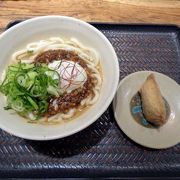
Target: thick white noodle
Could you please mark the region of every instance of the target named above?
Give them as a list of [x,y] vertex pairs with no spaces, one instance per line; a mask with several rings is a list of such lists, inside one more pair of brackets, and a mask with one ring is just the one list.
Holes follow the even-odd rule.
[[[89,96],[81,101],[81,106],[85,106],[92,105],[98,100],[101,86],[102,82],[102,79],[99,71],[97,70],[99,69],[100,57],[96,50],[93,49],[85,46],[75,38],[70,38],[69,40],[65,40],[59,37],[50,37],[49,39],[45,40],[41,40],[37,42],[34,42],[27,44],[26,48],[16,52],[12,55],[12,60],[15,61],[20,61],[26,63],[30,63],[34,62],[35,57],[42,52],[49,50],[62,49],[62,50],[73,51],[77,53],[79,57],[80,57],[86,62],[88,67],[92,72],[92,76],[96,84],[94,88],[93,87],[93,92],[94,94]],[[59,122],[63,120],[71,118],[75,114],[78,109],[73,108],[69,110],[66,114],[62,113],[59,113],[51,117],[47,118],[41,118],[39,121],[40,123],[45,122]],[[57,109],[57,104],[54,104],[54,108]]]
[[98,90],[94,89],[93,88],[94,96],[90,101],[89,99],[88,105],[92,105],[97,101],[99,97],[99,93]]
[[89,55],[91,61],[93,61],[95,66],[97,66],[99,62],[99,58],[100,59],[98,52],[93,49],[85,46],[75,38],[71,38],[71,40],[70,38],[71,42],[76,44],[77,46],[78,47],[84,51]]

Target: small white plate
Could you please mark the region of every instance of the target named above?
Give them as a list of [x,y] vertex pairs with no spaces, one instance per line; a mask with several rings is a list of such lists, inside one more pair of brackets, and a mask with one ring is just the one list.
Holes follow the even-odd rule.
[[[160,73],[149,71],[142,71],[131,74],[123,79],[120,83],[115,97],[113,103],[113,107],[116,120],[119,126],[126,135],[130,138],[137,143],[147,147],[158,149],[167,148],[175,145],[180,142],[180,87],[175,81],[168,77]],[[158,128],[148,128],[135,121],[132,115],[131,116],[130,103],[132,98],[138,91],[150,73],[154,73],[157,82],[160,88],[161,92],[163,96],[167,101],[170,107],[170,113],[167,123],[162,126]]]

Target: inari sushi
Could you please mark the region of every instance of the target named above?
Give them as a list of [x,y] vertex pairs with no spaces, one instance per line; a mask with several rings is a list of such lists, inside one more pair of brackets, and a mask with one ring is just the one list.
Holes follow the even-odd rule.
[[162,96],[159,88],[154,76],[154,74],[150,74],[142,86],[140,90],[142,105],[143,113],[146,119],[150,122],[157,126],[159,126],[163,125],[166,121],[166,110],[165,103]]

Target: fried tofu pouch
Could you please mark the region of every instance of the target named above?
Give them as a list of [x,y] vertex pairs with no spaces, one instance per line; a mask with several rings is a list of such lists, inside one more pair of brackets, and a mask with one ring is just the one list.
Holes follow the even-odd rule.
[[154,74],[150,74],[147,78],[142,87],[140,90],[141,97],[142,103],[143,114],[147,120],[155,125],[159,126],[163,125],[166,121],[166,110],[165,103],[162,96],[159,88],[154,76]]

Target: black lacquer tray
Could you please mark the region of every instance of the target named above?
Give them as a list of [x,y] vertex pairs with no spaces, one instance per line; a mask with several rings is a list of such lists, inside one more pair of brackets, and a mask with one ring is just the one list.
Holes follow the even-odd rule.
[[[143,177],[161,177],[162,179],[170,177],[180,177],[180,144],[165,150],[154,150],[143,147],[131,141],[120,129],[116,123],[113,115],[112,106],[110,105],[106,112],[93,124],[84,130],[72,136],[59,140],[42,142],[25,140],[13,136],[1,130],[0,133],[0,177],[26,177],[30,178],[34,177],[38,178],[61,177],[120,177],[118,178],[132,177],[136,178]],[[172,26],[126,25],[102,24],[92,24],[97,28],[108,38],[114,47],[119,59],[120,69],[120,80],[132,72],[143,70],[151,70],[160,72],[165,74],[172,78],[180,84],[180,28]],[[16,21],[9,24],[6,28],[9,28],[20,21]]]

